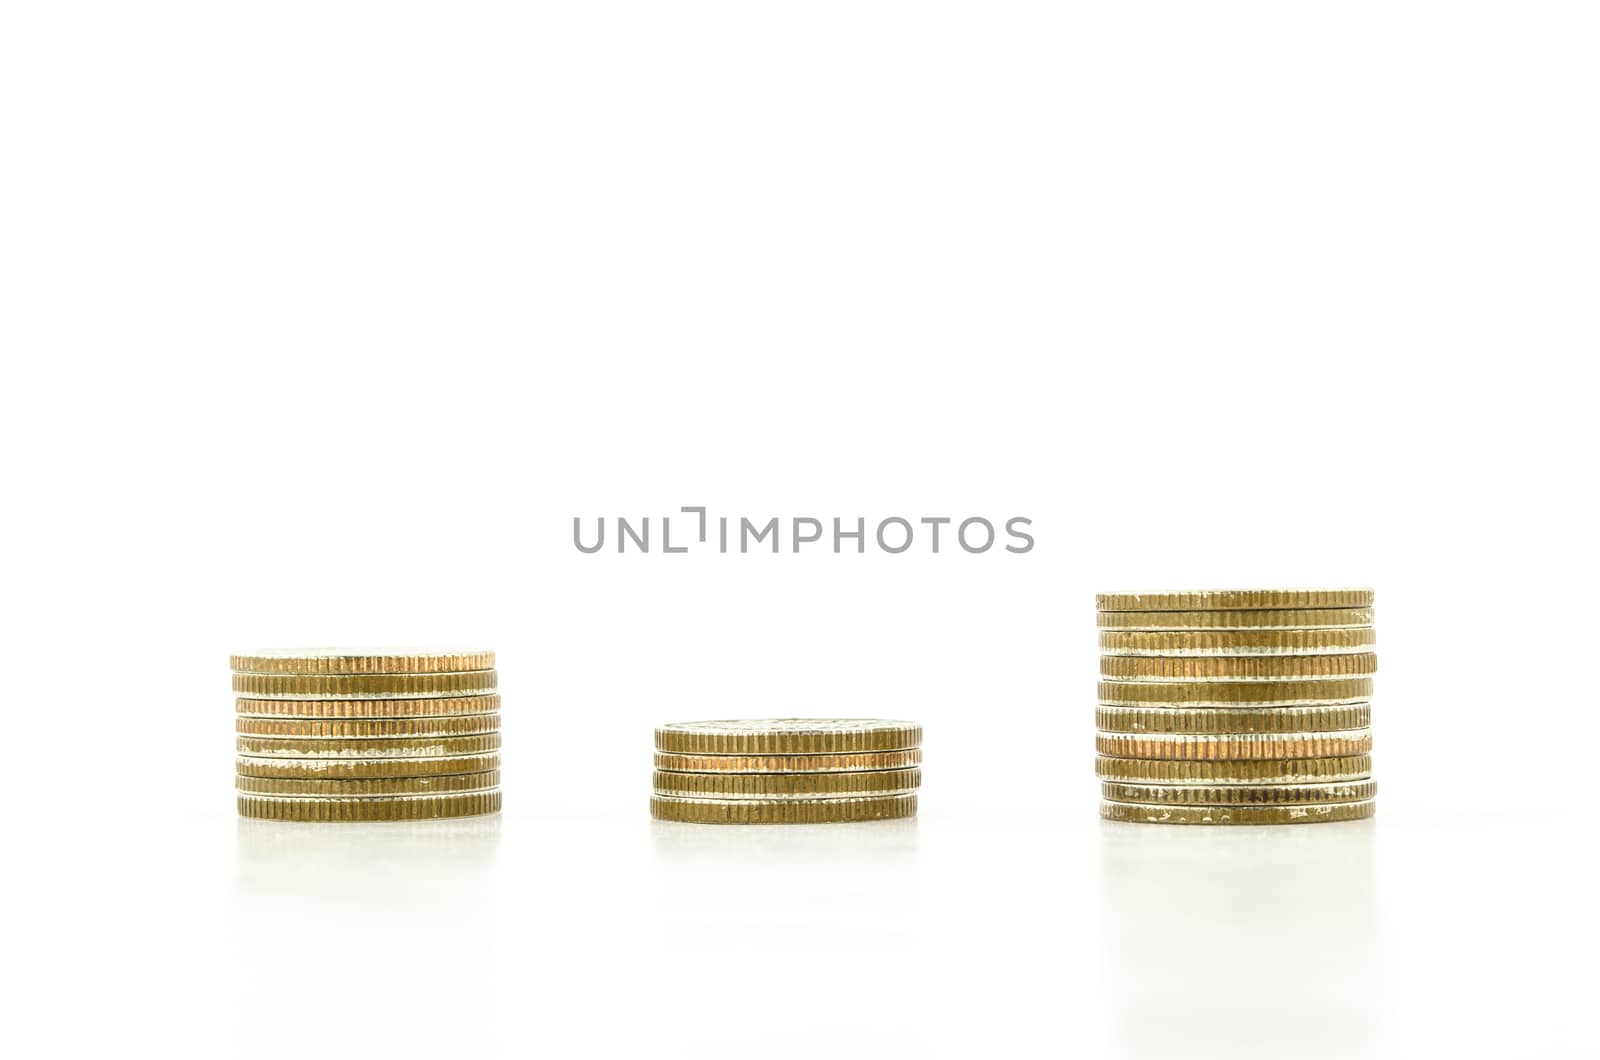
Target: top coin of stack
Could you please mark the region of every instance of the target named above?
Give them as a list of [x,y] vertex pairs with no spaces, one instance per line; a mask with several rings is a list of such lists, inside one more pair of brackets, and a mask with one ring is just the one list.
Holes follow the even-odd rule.
[[500,700],[492,652],[386,648],[371,649],[319,648],[237,654],[231,657],[236,705],[237,809],[242,816],[311,821],[402,820],[471,816],[499,811]]
[[1097,597],[1102,658],[1097,717],[1098,774],[1102,784],[1102,817],[1121,821],[1205,824],[1295,823],[1363,818],[1373,814],[1375,789],[1371,773],[1371,700],[1376,662],[1371,589],[1249,590],[1102,594]]
[[910,722],[863,719],[770,719],[676,723],[657,727],[652,816],[659,819],[698,823],[741,824],[820,823],[910,817],[916,814],[921,758],[921,726]]

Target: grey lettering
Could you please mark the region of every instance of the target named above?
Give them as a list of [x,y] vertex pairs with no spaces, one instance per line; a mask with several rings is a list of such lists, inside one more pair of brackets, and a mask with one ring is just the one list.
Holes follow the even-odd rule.
[[696,507],[692,506],[686,506],[679,509],[685,513],[697,513],[699,517],[699,542],[706,543],[707,523],[706,515],[707,509],[703,506]]
[[[913,531],[909,521],[899,517],[890,517],[880,522],[876,531],[876,538],[879,546],[883,551],[895,554],[904,552],[912,545]],[[891,524],[898,524],[904,528],[904,541],[897,547],[890,547],[885,538],[885,528]]]
[[[795,517],[793,521],[792,540],[792,551],[798,553],[802,543],[811,543],[820,539],[823,531],[822,523],[818,519],[807,517]],[[802,524],[807,524],[814,529],[814,532],[803,536],[801,529]]]
[[[754,539],[759,545],[770,533],[772,540],[771,552],[777,553],[779,549],[778,517],[774,516],[759,532],[754,533]],[[748,552],[750,534],[757,528],[747,518],[741,517],[741,525],[740,536],[741,552]]]
[[1031,534],[1015,529],[1016,524],[1031,526],[1031,519],[1024,517],[1013,517],[1006,522],[1006,529],[1008,534],[1027,543],[1021,547],[1010,545],[1005,546],[1007,551],[1015,553],[1024,553],[1030,551],[1034,546],[1034,539]]
[[844,538],[853,538],[857,541],[857,553],[864,553],[865,545],[864,539],[865,521],[864,517],[857,520],[857,529],[853,532],[842,531],[840,518],[835,517],[833,521],[833,551],[838,554],[841,550],[841,543]]
[[[962,522],[958,528],[958,540],[962,548],[970,553],[981,553],[986,551],[993,545],[995,538],[995,530],[993,526],[988,520],[981,517],[973,517]],[[982,524],[987,534],[987,539],[981,547],[973,547],[967,543],[966,535],[968,527],[974,524]]]
[[643,552],[649,553],[649,517],[643,517],[642,522],[643,537],[636,533],[624,517],[619,516],[616,520],[618,528],[618,553],[626,552],[626,538],[632,538],[636,546]]
[[581,552],[588,553],[593,553],[598,551],[603,547],[605,538],[605,521],[603,517],[597,519],[598,535],[596,543],[592,546],[586,546],[581,542],[580,525],[581,521],[579,517],[574,517],[573,524],[574,524],[573,535],[574,543]]
[[675,547],[670,544],[670,517],[663,516],[663,529],[662,538],[663,552],[668,553],[685,553],[689,550],[687,546],[681,546]]

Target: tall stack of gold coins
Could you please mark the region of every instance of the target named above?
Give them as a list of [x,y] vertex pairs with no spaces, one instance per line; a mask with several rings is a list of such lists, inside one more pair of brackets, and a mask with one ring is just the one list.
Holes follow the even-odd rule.
[[1255,590],[1100,594],[1097,600],[1102,659],[1097,718],[1098,775],[1102,785],[1101,817],[1118,821],[1188,824],[1272,824],[1338,821],[1370,817],[1375,808],[1371,763],[1371,700],[1376,662],[1371,589]]
[[496,813],[502,805],[499,783],[500,705],[492,651],[328,648],[247,653],[231,656],[236,707],[238,812],[243,816],[298,821],[415,820]]
[[911,722],[864,719],[773,719],[708,721],[666,724],[655,730],[655,768],[651,814],[657,819],[706,824],[796,824],[875,820],[915,816],[920,780],[922,726]]

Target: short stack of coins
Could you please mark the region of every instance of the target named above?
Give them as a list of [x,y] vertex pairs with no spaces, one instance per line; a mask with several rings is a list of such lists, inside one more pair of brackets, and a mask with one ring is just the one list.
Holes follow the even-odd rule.
[[915,816],[920,780],[922,726],[912,722],[864,719],[765,719],[672,723],[655,729],[655,767],[651,813],[656,819],[705,824],[797,824],[876,820]]
[[452,818],[494,813],[500,809],[500,703],[493,651],[325,648],[244,653],[231,656],[233,690],[236,696],[236,780],[238,813],[246,817],[319,822]]
[[1183,824],[1283,824],[1351,820],[1373,816],[1376,790],[1371,767],[1371,702],[1376,661],[1371,589],[1249,590],[1100,594],[1097,599],[1101,665],[1097,719],[1097,772],[1102,788],[1101,817],[1118,821]]

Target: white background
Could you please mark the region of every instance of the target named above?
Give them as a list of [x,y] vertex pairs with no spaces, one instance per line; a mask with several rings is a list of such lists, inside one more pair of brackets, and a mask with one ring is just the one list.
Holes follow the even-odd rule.
[[[140,1048],[180,1055],[917,1056],[1594,1055],[1593,746],[1594,543],[1597,21],[1591,5],[1528,3],[707,4],[81,3],[7,3],[0,17],[0,300],[8,712],[7,1035],[17,1056]],[[1095,590],[1354,584],[1378,589],[1377,820],[1302,829],[1184,830],[1102,824],[1092,768]],[[425,826],[315,828],[234,819],[227,653],[256,646],[428,642],[497,648],[505,707],[505,810],[500,818]],[[924,808],[915,822],[765,831],[652,824],[646,812],[652,726],[671,719],[793,715],[913,717],[926,725]],[[663,516],[687,504],[735,517],[1029,516],[1039,545],[1029,554],[580,555],[571,544],[572,517]]]

